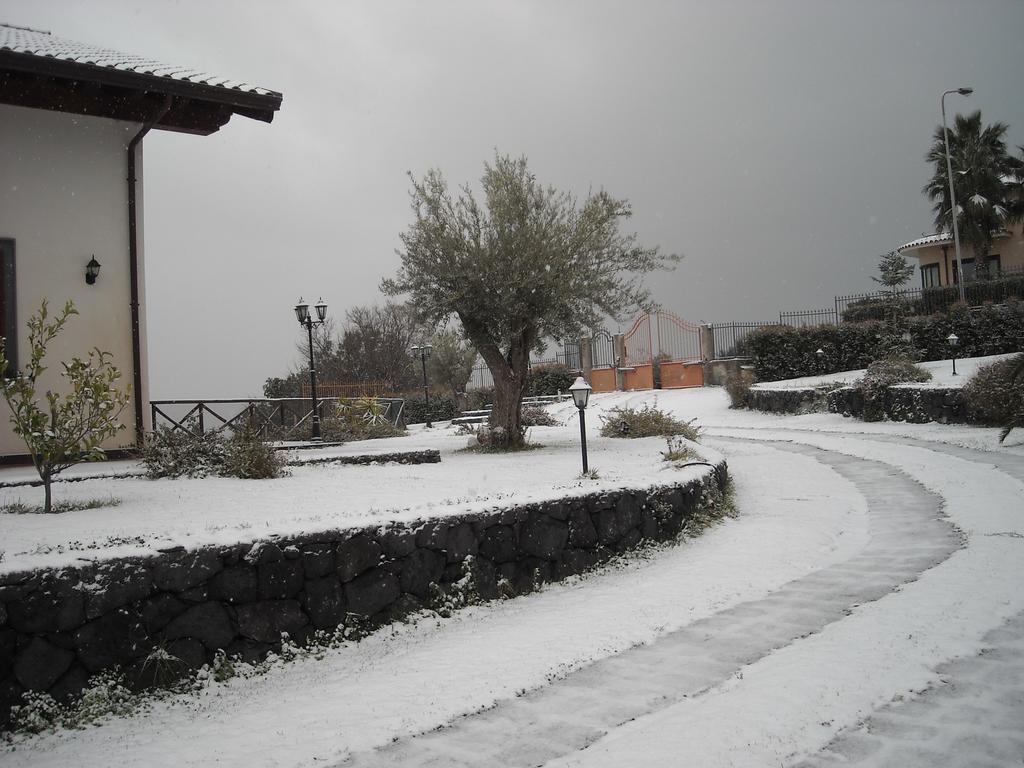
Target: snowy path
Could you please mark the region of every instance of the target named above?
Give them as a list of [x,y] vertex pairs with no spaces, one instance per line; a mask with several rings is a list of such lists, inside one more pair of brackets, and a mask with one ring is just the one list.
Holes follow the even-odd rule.
[[742,603],[644,645],[597,662],[543,688],[457,722],[449,728],[427,733],[345,761],[343,766],[537,766],[583,748],[619,726],[715,688],[757,660],[844,617],[856,605],[878,599],[949,556],[960,544],[953,527],[939,518],[940,499],[886,465],[799,446],[785,446],[789,450],[815,457],[852,481],[867,500],[871,537],[867,547],[854,557],[791,582],[765,598]]

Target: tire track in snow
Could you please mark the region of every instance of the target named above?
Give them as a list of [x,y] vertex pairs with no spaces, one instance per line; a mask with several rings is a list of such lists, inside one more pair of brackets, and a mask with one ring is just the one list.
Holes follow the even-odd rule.
[[850,559],[794,580],[763,599],[745,602],[664,636],[653,643],[598,661],[542,688],[499,703],[489,710],[460,718],[446,727],[397,742],[377,750],[352,755],[339,766],[533,766],[573,754],[626,722],[664,709],[683,699],[697,697],[740,674],[744,666],[842,619],[857,605],[879,599],[949,557],[962,543],[956,529],[941,517],[941,499],[889,465],[797,444],[772,443],[773,447],[816,458],[853,482],[867,500],[871,538],[866,548]]

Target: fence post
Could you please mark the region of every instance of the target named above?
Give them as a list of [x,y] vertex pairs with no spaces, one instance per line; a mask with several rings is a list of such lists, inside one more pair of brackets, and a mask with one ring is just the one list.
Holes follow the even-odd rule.
[[613,360],[615,372],[615,386],[617,391],[625,391],[624,374],[621,367],[625,361],[625,342],[623,334],[615,334],[612,338],[612,344]]
[[710,324],[705,324],[700,326],[700,337],[701,357],[702,361],[712,360],[716,359],[716,353],[714,333],[714,326]]
[[579,346],[580,364],[582,376],[588,383],[592,384],[593,357],[592,350],[592,337],[585,336],[579,339]]
[[198,424],[199,436],[205,435],[204,422],[204,403],[200,400],[198,407]]

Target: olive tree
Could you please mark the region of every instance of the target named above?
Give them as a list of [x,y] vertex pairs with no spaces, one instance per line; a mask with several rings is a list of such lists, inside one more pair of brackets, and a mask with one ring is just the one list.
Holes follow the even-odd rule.
[[454,196],[439,170],[429,170],[421,180],[411,175],[413,221],[402,235],[401,265],[395,278],[383,281],[382,290],[391,295],[407,294],[425,319],[437,323],[456,315],[465,334],[486,363],[494,379],[494,405],[491,418],[493,445],[513,450],[523,444],[520,408],[532,349],[541,349],[545,338],[572,338],[607,315],[618,319],[631,310],[650,307],[651,297],[641,280],[647,272],[672,265],[679,258],[637,245],[635,235],[621,233],[620,227],[632,214],[629,202],[598,190],[579,203],[573,195],[541,184],[528,169],[526,159],[497,155],[492,165],[487,163],[481,181],[482,200],[466,185]]
[[[102,458],[104,454],[101,443],[124,428],[117,420],[128,401],[127,393],[114,388],[121,372],[111,363],[111,354],[94,348],[85,360],[76,357],[62,364],[61,375],[68,385],[65,394],[46,391],[43,405],[38,400],[36,390],[37,379],[46,369],[43,363],[49,343],[61,332],[70,316],[78,314],[70,300],[59,314],[50,319],[46,300],[37,313],[28,320],[30,357],[24,371],[2,379],[2,394],[10,408],[13,430],[24,442],[44,487],[45,498],[43,512],[51,513],[51,486],[53,478],[63,470],[81,461]],[[4,340],[0,340],[0,370],[7,371]]]

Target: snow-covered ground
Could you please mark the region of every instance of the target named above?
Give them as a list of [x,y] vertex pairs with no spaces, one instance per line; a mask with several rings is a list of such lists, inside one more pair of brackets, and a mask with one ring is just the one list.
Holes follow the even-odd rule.
[[[239,766],[377,765],[776,766],[841,758],[862,765],[886,765],[886,739],[905,741],[930,728],[947,739],[938,763],[933,750],[903,750],[900,766],[1019,764],[1024,758],[1023,740],[1004,724],[1022,711],[1021,696],[987,697],[984,718],[967,698],[894,726],[901,707],[955,686],[977,691],[987,677],[1020,675],[1019,654],[979,655],[1000,632],[1015,634],[1024,606],[1024,434],[999,445],[995,429],[860,422],[827,413],[788,417],[728,410],[724,391],[709,389],[594,395],[588,414],[592,462],[608,482],[647,481],[660,441],[624,441],[605,448],[596,436],[599,414],[617,406],[649,403],[704,425],[704,450],[724,453],[736,483],[740,517],[724,521],[701,537],[522,598],[472,607],[452,617],[402,625],[313,659],[282,665],[265,676],[217,685],[199,695],[157,704],[148,712],[93,728],[33,738],[0,758],[10,766],[202,765]],[[372,490],[347,496],[345,481],[316,491],[319,502],[355,514],[372,497],[376,509],[405,508],[406,486],[431,487],[423,472],[452,472],[433,508],[500,501],[495,493],[545,493],[541,484],[520,490],[507,474],[532,482],[542,472],[548,489],[578,487],[575,409],[563,404],[551,408],[567,425],[534,437],[550,448],[522,455],[531,468],[510,469],[519,458],[452,453],[459,440],[444,428],[400,438],[403,445],[442,448],[442,465],[343,468],[348,479],[386,469]],[[879,749],[858,753],[855,737],[877,712]],[[465,471],[485,475],[469,496]],[[210,493],[223,500],[230,486],[213,481]],[[284,525],[336,524],[304,517]],[[203,492],[189,490],[181,500],[198,504]],[[612,459],[622,459],[623,474],[612,477]],[[81,493],[79,482],[60,492]],[[986,665],[958,663],[984,657]]]
[[[929,381],[910,385],[919,387],[950,388],[958,388],[963,386],[977,371],[981,366],[1009,358],[1013,356],[1008,354],[960,359],[956,360],[957,374],[953,375],[952,359],[923,362],[918,365],[930,372],[932,377]],[[809,389],[828,384],[851,385],[864,376],[865,369],[860,369],[823,375],[802,377],[780,381],[755,384],[754,389]]]

